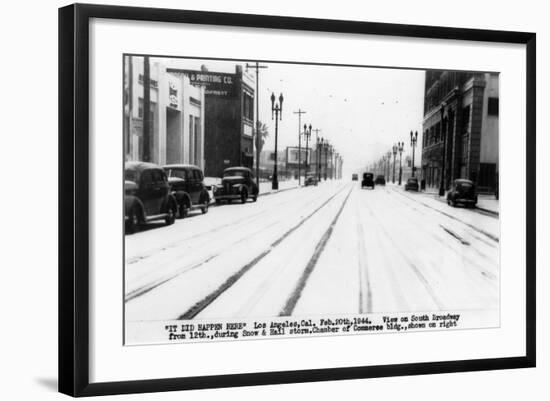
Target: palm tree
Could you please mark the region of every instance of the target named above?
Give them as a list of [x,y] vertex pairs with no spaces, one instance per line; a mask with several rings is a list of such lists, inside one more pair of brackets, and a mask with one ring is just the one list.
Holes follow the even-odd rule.
[[259,144],[259,151],[261,152],[263,148],[269,134],[267,126],[263,123],[259,121],[258,120]]

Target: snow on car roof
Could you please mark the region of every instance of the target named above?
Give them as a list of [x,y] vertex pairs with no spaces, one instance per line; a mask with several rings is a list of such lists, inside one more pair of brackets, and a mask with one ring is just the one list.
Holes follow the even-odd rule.
[[241,170],[250,171],[252,170],[246,167],[230,167],[228,168],[227,168],[223,171],[236,171]]
[[168,168],[179,169],[177,168],[186,169],[196,169],[200,170],[200,168],[198,166],[190,164],[171,164],[167,165],[164,165],[163,168]]
[[130,161],[125,163],[125,169],[128,170],[135,170],[142,171],[146,169],[160,169],[162,168],[158,165],[153,163],[144,162],[140,161]]

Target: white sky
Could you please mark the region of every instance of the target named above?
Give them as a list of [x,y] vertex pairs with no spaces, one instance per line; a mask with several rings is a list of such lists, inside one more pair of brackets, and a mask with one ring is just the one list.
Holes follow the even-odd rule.
[[[343,157],[345,173],[362,172],[368,164],[376,161],[398,141],[406,142],[403,158],[410,153],[410,130],[418,131],[421,144],[425,71],[421,70],[411,70],[267,63],[261,63],[269,68],[260,70],[259,88],[260,120],[268,126],[270,134],[265,149],[274,149],[275,125],[271,117],[271,93],[275,92],[277,99],[281,92],[284,97],[282,121],[279,121],[278,149],[282,150],[287,146],[298,146],[298,115],[292,112],[304,109],[301,126],[305,123],[321,130],[319,135],[329,140]],[[228,61],[174,59],[162,59],[166,64],[180,68],[199,69],[203,63],[210,71],[235,73],[236,61]],[[419,156],[419,146],[415,155]],[[253,75],[255,70],[248,70]]]

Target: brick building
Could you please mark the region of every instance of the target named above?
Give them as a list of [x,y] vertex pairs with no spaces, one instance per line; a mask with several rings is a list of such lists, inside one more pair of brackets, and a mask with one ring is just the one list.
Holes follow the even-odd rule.
[[444,175],[443,180],[445,189],[449,188],[452,181],[457,178],[466,178],[475,182],[480,190],[494,192],[498,183],[498,172],[499,144],[498,140],[499,88],[497,73],[483,73],[444,71],[426,71],[425,89],[421,171],[427,187],[438,188]]
[[254,100],[254,78],[243,72],[241,65],[236,65],[235,73],[210,72],[205,68],[199,71],[173,68],[167,69],[171,74],[184,76],[188,78],[192,86],[205,88],[204,155],[204,171],[206,176],[221,177],[225,168],[235,166],[244,166],[252,168],[254,159],[253,150]]

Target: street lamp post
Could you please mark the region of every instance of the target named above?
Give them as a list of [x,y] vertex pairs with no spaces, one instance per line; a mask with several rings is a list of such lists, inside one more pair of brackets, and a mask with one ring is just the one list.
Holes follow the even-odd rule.
[[325,148],[324,146],[325,154],[325,163],[324,178],[325,182],[327,180],[328,164],[328,154],[330,145],[329,145],[328,141],[325,141]]
[[389,151],[388,151],[386,155],[387,167],[387,182],[391,181],[390,180],[390,174],[391,170],[390,166],[391,162],[391,154],[392,154],[391,150]]
[[322,159],[322,155],[324,148],[324,140],[322,136],[321,138],[318,145],[318,180],[320,183],[321,179],[321,175]]
[[263,66],[256,62],[255,65],[246,63],[246,70],[248,71],[249,68],[254,68],[256,72],[256,90],[255,94],[256,102],[256,111],[255,115],[256,121],[256,135],[255,139],[256,155],[256,183],[259,189],[259,182],[260,170],[259,166],[260,154],[260,130],[259,109],[259,70],[263,68],[268,68],[267,66]]
[[298,133],[299,139],[298,160],[298,186],[300,186],[301,172],[300,173],[301,167],[301,135],[302,137],[301,128],[301,115],[306,113],[307,112],[300,109],[299,110],[292,113],[297,114],[298,114],[299,118]]
[[310,123],[309,127],[309,129],[305,123],[304,125],[304,134],[306,141],[306,153],[305,158],[306,156],[305,165],[305,177],[307,177],[308,171],[308,158],[309,150],[308,145],[309,147],[309,140],[311,135],[312,127]]
[[392,183],[395,183],[395,169],[396,157],[398,149],[397,145],[394,144],[392,148],[393,158],[393,174]]
[[278,171],[277,173],[278,161],[277,147],[278,139],[278,121],[282,120],[282,116],[283,96],[281,92],[278,103],[276,103],[276,98],[273,92],[271,96],[272,110],[272,120],[275,119],[275,147],[274,166],[272,184],[272,189],[277,191],[279,187],[278,182]]
[[440,113],[441,135],[443,136],[442,153],[442,159],[441,174],[439,192],[439,196],[444,196],[445,192],[445,181],[446,147],[446,141],[447,131],[444,132],[444,111],[446,104],[444,101],[441,105]]
[[399,178],[399,186],[401,186],[402,182],[402,154],[404,147],[404,142],[398,142],[398,149],[400,157],[400,161]]
[[415,177],[415,149],[417,142],[418,134],[417,130],[413,136],[413,133],[411,129],[410,135],[412,151],[412,177]]

